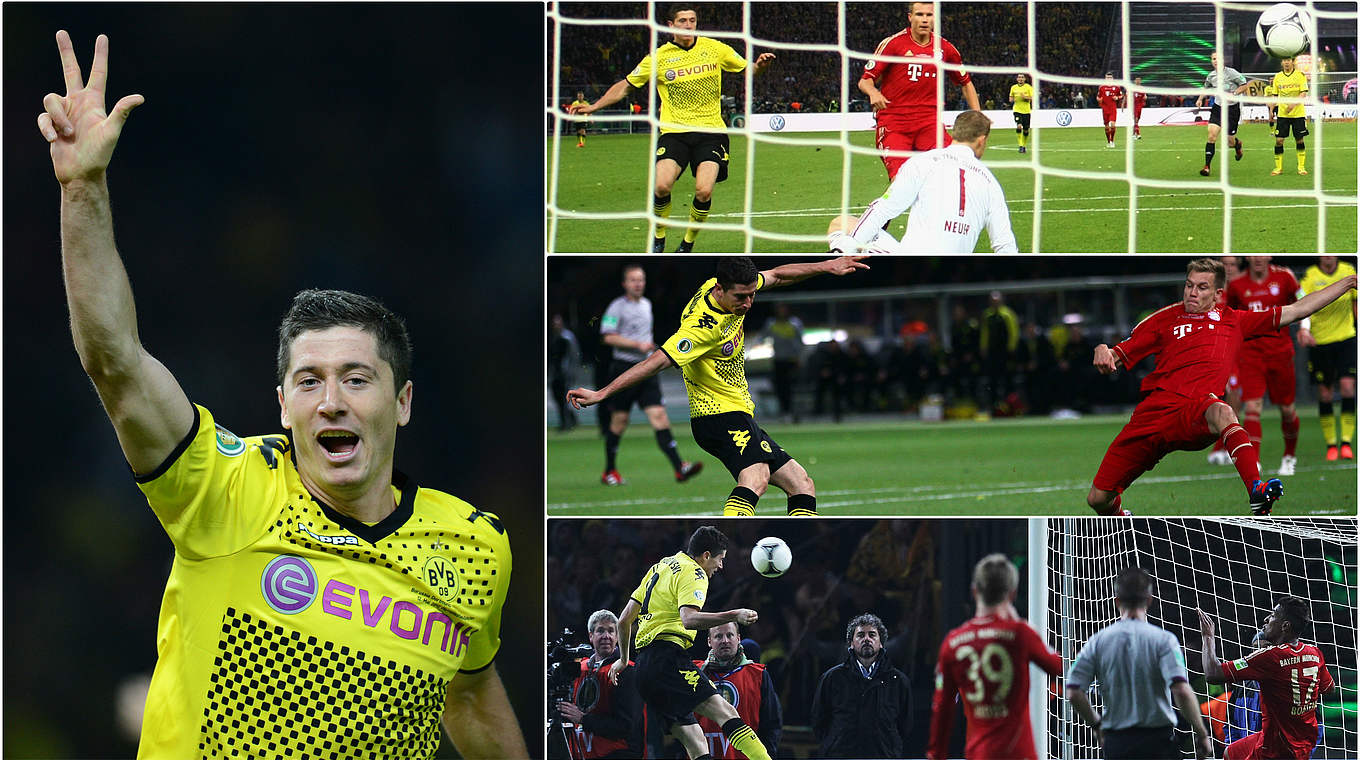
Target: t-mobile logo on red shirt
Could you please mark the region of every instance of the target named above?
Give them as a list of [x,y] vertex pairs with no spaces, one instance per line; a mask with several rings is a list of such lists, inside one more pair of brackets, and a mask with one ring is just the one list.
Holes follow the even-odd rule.
[[920,79],[923,67],[920,63],[908,63],[907,65],[909,80],[914,82]]
[[1173,328],[1173,332],[1178,340],[1182,338],[1193,330],[1193,325],[1175,325]]

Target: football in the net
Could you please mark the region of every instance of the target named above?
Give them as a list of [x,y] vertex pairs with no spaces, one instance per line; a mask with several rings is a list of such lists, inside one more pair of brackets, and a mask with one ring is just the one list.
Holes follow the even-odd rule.
[[1290,3],[1278,3],[1266,9],[1260,16],[1256,25],[1256,38],[1261,49],[1271,56],[1277,58],[1291,57],[1308,50],[1310,20],[1306,11]]
[[778,577],[787,571],[791,564],[792,558],[791,551],[785,541],[776,537],[767,537],[758,541],[751,549],[751,559],[754,569],[763,576],[771,578]]

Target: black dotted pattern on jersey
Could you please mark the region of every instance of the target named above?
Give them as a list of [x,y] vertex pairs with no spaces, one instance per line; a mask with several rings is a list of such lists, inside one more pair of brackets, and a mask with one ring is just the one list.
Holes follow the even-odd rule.
[[[699,361],[710,363],[716,376],[731,389],[745,396],[747,405],[751,404],[745,371],[744,358],[744,339],[741,347],[731,358],[711,358],[707,356]],[[691,416],[700,416],[717,414],[732,410],[721,406],[711,392],[704,390],[702,386],[690,382],[686,377]],[[730,336],[734,339],[740,333],[743,316],[725,318],[721,328],[725,336]]]
[[[664,94],[663,103],[668,107],[669,119],[682,124],[719,126],[722,122],[720,105],[722,80],[720,64],[722,56],[718,48],[705,41],[688,51],[673,45],[666,46],[661,55],[654,55],[653,60],[655,81]],[[701,74],[687,73],[673,78],[666,73],[691,72],[705,71]]]
[[201,758],[259,757],[313,759],[368,758],[374,760],[433,757],[440,743],[439,724],[447,683],[435,676],[362,651],[265,623],[249,614],[229,608],[223,619],[221,636],[203,712],[200,746]]

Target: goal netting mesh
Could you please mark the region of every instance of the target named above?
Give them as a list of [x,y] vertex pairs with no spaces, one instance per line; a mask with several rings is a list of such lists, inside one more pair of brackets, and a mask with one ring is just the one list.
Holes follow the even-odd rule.
[[[1258,518],[1183,519],[1066,519],[1048,521],[1048,634],[1068,669],[1090,635],[1117,619],[1113,578],[1120,569],[1135,565],[1149,570],[1157,581],[1155,600],[1149,611],[1149,621],[1175,634],[1185,650],[1192,684],[1202,704],[1219,695],[1207,689],[1198,655],[1201,638],[1196,607],[1205,610],[1217,624],[1220,659],[1238,659],[1253,650],[1251,640],[1279,597],[1289,594],[1309,600],[1313,619],[1312,643],[1320,649],[1338,688],[1323,696],[1320,717],[1323,732],[1313,758],[1355,758],[1357,753],[1356,690],[1357,521],[1353,519],[1280,519]],[[1049,701],[1048,756],[1065,759],[1101,757],[1096,737],[1065,700],[1062,685]],[[1252,723],[1252,710],[1227,709],[1210,713],[1233,723],[1238,731],[1259,726],[1259,718]],[[1189,733],[1183,720],[1181,738],[1187,756],[1191,756]],[[1089,690],[1093,705],[1101,709],[1099,683]],[[1219,736],[1226,726],[1218,719],[1212,731]]]
[[[1272,147],[1264,123],[1268,98],[1261,90],[1280,65],[1259,51],[1250,30],[1267,3],[1225,2],[1012,3],[936,2],[935,29],[958,47],[994,129],[985,162],[1002,181],[1020,251],[1352,252],[1356,234],[1355,43],[1356,3],[1299,2],[1312,13],[1313,48],[1301,65],[1310,67],[1308,160],[1312,177],[1287,184],[1267,177]],[[724,74],[723,110],[732,140],[730,181],[718,186],[698,251],[826,251],[826,225],[835,214],[858,214],[888,186],[873,143],[873,114],[855,85],[879,41],[907,26],[908,3],[696,3],[701,35],[724,41],[750,62],[764,51],[779,57],[765,73]],[[626,101],[588,117],[592,134],[634,136],[624,158],[592,143],[587,151],[573,150],[577,118],[565,109],[579,90],[592,102],[671,36],[664,20],[668,3],[549,3],[546,21],[546,245],[549,252],[640,252],[656,223],[684,230],[692,183],[687,172],[675,185],[672,214],[665,220],[652,213],[658,109],[652,86],[631,92]],[[1196,176],[1204,157],[1207,108],[1194,109],[1213,51],[1242,68],[1253,85],[1240,101],[1252,166],[1236,163],[1224,133],[1208,178]],[[1134,142],[1130,110],[1119,110],[1117,151],[1106,150],[1094,94],[1109,70],[1127,93],[1137,75],[1149,102],[1141,127],[1185,126],[1173,145]],[[1017,154],[1007,88],[1021,72],[1037,87],[1027,155]],[[936,77],[946,126],[964,105],[959,89]],[[1284,158],[1289,175],[1294,173],[1294,146],[1290,140]],[[1072,135],[1087,124],[1079,144]],[[905,215],[890,230],[900,234]]]

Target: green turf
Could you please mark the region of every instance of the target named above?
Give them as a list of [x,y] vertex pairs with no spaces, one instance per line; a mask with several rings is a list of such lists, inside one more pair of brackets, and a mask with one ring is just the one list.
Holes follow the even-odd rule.
[[[1084,499],[1105,449],[1128,418],[1115,414],[1065,421],[1042,418],[944,423],[889,422],[791,425],[769,424],[766,430],[804,465],[816,483],[820,513],[826,516],[863,515],[1091,515]],[[695,445],[684,422],[673,427],[682,455],[705,463],[705,471],[687,483],[677,484],[644,423],[632,426],[620,445],[618,468],[629,483],[611,488],[599,484],[604,448],[594,429],[578,429],[570,434],[549,433],[547,449],[547,499],[549,515],[717,515],[734,483],[724,468]],[[1249,514],[1243,486],[1232,467],[1208,465],[1203,452],[1175,452],[1129,487],[1123,505],[1139,516],[1165,515],[1242,516]],[[1325,463],[1316,416],[1302,419],[1299,465],[1275,511],[1276,516],[1355,515],[1357,506],[1357,470],[1354,462]],[[1263,466],[1269,471],[1278,465],[1282,445],[1275,411],[1266,409]],[[773,487],[757,508],[761,515],[785,514],[784,494]]]
[[[1199,178],[1205,139],[1204,126],[1146,127],[1143,139],[1134,143],[1133,172],[1142,179],[1186,181],[1204,186],[1184,189],[1139,188],[1136,250],[1151,252],[1222,252],[1223,192],[1210,182],[1225,165],[1231,187],[1311,190],[1319,175],[1326,193],[1351,197],[1350,203],[1325,206],[1324,228],[1327,252],[1352,253],[1356,250],[1356,129],[1353,121],[1323,124],[1326,160],[1318,175],[1316,135],[1308,137],[1308,176],[1296,175],[1293,144],[1287,141],[1283,175],[1272,177],[1273,143],[1264,124],[1243,124],[1244,157],[1239,163],[1220,145],[1212,178]],[[709,223],[695,249],[710,252],[747,250],[747,234],[732,226],[748,221],[760,233],[805,236],[805,240],[791,242],[753,236],[749,247],[756,252],[824,252],[826,223],[841,210],[845,151],[836,142],[838,133],[779,135],[786,145],[757,140],[753,154],[745,136],[732,137],[731,178],[717,187]],[[591,135],[585,148],[576,149],[574,135],[548,146],[549,203],[560,161],[556,207],[571,212],[645,213],[652,201],[647,181],[650,137],[642,135]],[[1031,252],[1034,203],[1034,159],[1049,169],[1076,169],[1122,175],[1127,167],[1126,130],[1120,129],[1117,150],[1106,149],[1100,128],[1044,129],[1037,149],[1020,156],[1011,130],[999,128],[984,159],[1005,189],[1020,251]],[[1042,193],[1041,252],[1106,252],[1128,250],[1129,183],[1121,179],[1093,180],[1046,175]],[[1316,250],[1319,202],[1309,197],[1233,196],[1232,252],[1294,253]],[[548,215],[548,250],[560,252],[641,252],[647,242],[648,224],[644,216],[615,220],[558,218]],[[886,188],[886,174],[873,149],[871,132],[852,133],[848,184],[850,212],[856,213]],[[687,225],[692,182],[687,176],[675,183],[672,219],[677,226]],[[751,215],[741,212],[746,206],[746,165],[754,161]],[[905,225],[905,216],[890,228],[899,237]],[[984,231],[976,250],[991,251]],[[675,230],[668,246],[673,250],[681,235]]]

